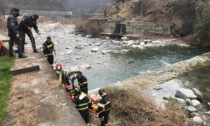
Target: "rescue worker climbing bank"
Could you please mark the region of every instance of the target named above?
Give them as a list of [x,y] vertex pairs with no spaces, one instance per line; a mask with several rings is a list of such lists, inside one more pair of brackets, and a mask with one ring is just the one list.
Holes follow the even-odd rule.
[[24,55],[22,51],[22,44],[20,40],[19,31],[18,32],[19,28],[18,25],[17,18],[19,15],[19,11],[21,11],[17,8],[13,8],[11,12],[12,14],[8,17],[7,21],[8,35],[10,39],[9,42],[9,56],[13,57],[14,55],[15,57],[13,50],[14,43],[16,43],[18,48],[18,57],[20,58],[24,58],[28,57]]
[[109,112],[110,114],[111,103],[107,95],[107,94],[104,89],[100,89],[98,93],[99,93],[99,95],[103,98],[98,102],[104,107],[104,111],[103,112],[98,115],[100,116],[98,116],[101,122],[101,126],[108,126]]
[[87,126],[90,126],[89,121],[89,108],[92,108],[92,103],[90,99],[89,99],[87,95],[78,88],[75,88],[76,97],[75,98],[75,105],[77,109],[81,115],[85,122]]
[[22,49],[24,53],[24,44],[26,43],[25,40],[25,34],[27,34],[27,35],[30,39],[31,40],[32,48],[35,53],[39,53],[38,52],[36,48],[35,40],[32,32],[32,28],[37,32],[35,33],[39,34],[39,30],[38,29],[36,20],[40,17],[36,14],[31,15],[33,16],[27,16],[25,15],[22,20],[19,27],[20,33],[20,38],[22,42]]
[[49,36],[48,35],[47,39],[43,44],[43,52],[49,63],[52,68],[53,68],[54,59],[54,55],[56,55],[56,52],[55,51],[53,42],[51,41],[51,37]]
[[88,94],[88,85],[87,78],[83,75],[81,71],[78,71],[74,73],[77,73],[77,76],[72,78],[72,82],[74,82],[75,79],[78,79],[78,83],[80,87],[81,91],[87,94]]

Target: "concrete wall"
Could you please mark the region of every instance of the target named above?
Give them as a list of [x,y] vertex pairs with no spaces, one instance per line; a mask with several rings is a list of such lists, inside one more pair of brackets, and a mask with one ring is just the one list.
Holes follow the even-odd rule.
[[[168,36],[171,34],[171,30],[170,26],[172,25],[162,23],[154,22],[156,23],[152,22],[145,22],[141,23],[135,22],[131,22],[129,23],[125,23],[126,25],[126,34],[133,34],[140,35],[138,34],[155,35],[159,35]],[[112,33],[114,31],[116,24],[115,22],[110,22],[106,21],[98,20],[97,23],[103,30],[104,33]]]

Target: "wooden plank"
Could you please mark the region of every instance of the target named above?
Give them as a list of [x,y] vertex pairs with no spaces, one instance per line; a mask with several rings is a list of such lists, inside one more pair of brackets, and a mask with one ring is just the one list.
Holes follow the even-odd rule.
[[8,40],[3,40],[2,39],[3,43],[8,42],[10,41]]
[[34,64],[30,65],[18,68],[11,68],[11,70],[10,70],[14,76],[15,75],[24,73],[36,71],[40,70],[40,68],[38,64]]

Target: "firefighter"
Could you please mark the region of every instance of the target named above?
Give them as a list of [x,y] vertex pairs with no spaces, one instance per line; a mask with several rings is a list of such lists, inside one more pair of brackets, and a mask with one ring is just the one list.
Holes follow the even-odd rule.
[[90,99],[89,99],[87,95],[78,88],[75,88],[75,92],[77,96],[76,98],[75,96],[75,102],[74,102],[77,109],[81,115],[87,126],[88,126],[90,125],[89,120],[89,108],[92,108],[92,103]]
[[98,115],[100,116],[98,116],[101,122],[101,126],[108,126],[109,112],[110,114],[111,103],[107,95],[107,94],[104,89],[100,89],[98,93],[99,93],[99,95],[103,98],[98,102],[104,107],[104,111],[103,112]]
[[43,46],[43,52],[49,63],[52,68],[53,68],[54,59],[54,55],[56,55],[56,52],[55,51],[53,41],[52,43],[51,38],[52,37],[48,36],[46,41],[44,42],[42,48]]
[[56,74],[59,79],[59,80],[61,83],[62,84],[66,85],[65,84],[71,85],[69,84],[71,84],[70,80],[70,76],[75,73],[73,72],[75,71],[72,72],[68,71],[64,71],[62,68],[62,64],[58,63],[56,63],[55,68]]
[[9,55],[10,57],[14,57],[15,56],[13,52],[14,41],[17,45],[18,49],[18,57],[20,58],[24,58],[28,57],[24,55],[22,51],[22,44],[20,40],[19,33],[19,28],[17,20],[18,15],[19,17],[19,11],[21,11],[17,8],[13,8],[11,11],[11,15],[8,17],[7,21],[8,35],[10,39],[9,42]]
[[80,87],[81,91],[82,91],[87,94],[88,94],[88,85],[87,78],[83,75],[81,71],[77,71],[74,73],[77,73],[77,76],[72,78],[72,81],[73,83],[76,78],[78,80],[78,84]]
[[32,28],[37,32],[35,33],[40,34],[37,26],[37,22],[35,21],[40,17],[36,14],[31,15],[33,16],[27,16],[25,15],[20,23],[19,27],[20,31],[20,38],[22,42],[22,49],[24,53],[24,44],[26,44],[25,40],[25,36],[27,33],[27,35],[30,39],[31,40],[32,48],[35,53],[39,53],[38,52],[36,48],[35,39],[32,32]]

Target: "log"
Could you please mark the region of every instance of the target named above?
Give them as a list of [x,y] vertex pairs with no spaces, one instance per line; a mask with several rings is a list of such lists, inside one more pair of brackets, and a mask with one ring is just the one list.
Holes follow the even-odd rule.
[[15,75],[24,73],[36,71],[40,70],[40,68],[38,64],[34,64],[30,65],[18,68],[11,68],[11,70],[10,70],[14,76]]

